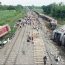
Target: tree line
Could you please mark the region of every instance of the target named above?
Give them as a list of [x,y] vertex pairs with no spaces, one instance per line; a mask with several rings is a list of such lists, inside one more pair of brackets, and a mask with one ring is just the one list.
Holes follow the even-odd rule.
[[23,8],[23,6],[21,5],[14,6],[12,5],[1,5],[1,2],[0,5],[0,11],[5,10],[15,10],[21,12],[21,11]]
[[54,3],[46,6],[44,4],[42,7],[44,13],[52,16],[57,18],[64,19],[65,19],[65,5],[62,3],[58,4]]

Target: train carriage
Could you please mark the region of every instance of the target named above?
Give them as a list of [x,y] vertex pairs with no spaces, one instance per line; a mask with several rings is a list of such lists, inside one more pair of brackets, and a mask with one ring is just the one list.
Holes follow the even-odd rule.
[[0,37],[4,36],[5,35],[11,30],[9,25],[7,23],[6,25],[0,26]]
[[52,40],[53,40],[59,44],[60,45],[61,45],[65,46],[65,25],[62,26],[54,30],[52,34]]
[[57,24],[57,20],[53,19],[53,18],[43,14],[40,14],[40,16],[44,19],[48,21],[51,28],[53,30],[56,28]]

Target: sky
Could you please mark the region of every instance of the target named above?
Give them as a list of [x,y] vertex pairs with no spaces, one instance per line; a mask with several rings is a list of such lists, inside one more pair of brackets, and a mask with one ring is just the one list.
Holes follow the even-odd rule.
[[33,5],[37,6],[48,5],[55,2],[56,3],[58,3],[63,2],[65,5],[65,0],[0,0],[0,3],[1,1],[3,5],[18,5],[19,4],[24,6]]

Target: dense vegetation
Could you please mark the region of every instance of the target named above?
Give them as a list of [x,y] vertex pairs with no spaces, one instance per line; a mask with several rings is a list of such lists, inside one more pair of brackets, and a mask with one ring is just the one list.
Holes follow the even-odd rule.
[[[53,17],[57,19],[58,19],[60,24],[64,24],[65,22],[65,5],[62,3],[58,4],[55,3],[45,6],[43,4],[42,8],[44,13]],[[61,23],[61,21],[62,21],[62,22]]]
[[[10,30],[9,34],[5,35],[3,38],[6,39],[9,37],[10,39],[15,32],[16,30],[14,27],[15,23],[18,19],[23,18],[26,14],[25,8],[24,7],[20,5],[15,6],[9,5],[11,6],[4,5],[0,5],[0,26],[5,24],[9,24],[11,28],[11,32]],[[1,38],[1,39],[2,39],[2,38]]]

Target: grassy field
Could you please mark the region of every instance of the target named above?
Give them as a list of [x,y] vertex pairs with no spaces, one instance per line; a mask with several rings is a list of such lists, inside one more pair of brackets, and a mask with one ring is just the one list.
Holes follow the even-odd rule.
[[1,38],[8,39],[6,38],[11,38],[14,33],[15,33],[16,29],[14,27],[15,23],[18,19],[23,18],[26,14],[25,10],[20,11],[22,12],[18,12],[15,10],[2,10],[4,11],[0,11],[0,26],[5,24],[9,24],[11,28],[11,30],[8,34]]
[[[7,10],[3,11],[0,11],[0,25],[6,24],[10,24],[8,25],[13,26],[14,22],[18,19],[22,17],[24,17],[25,13],[24,15],[25,12],[23,11],[20,13],[19,13],[14,10]],[[13,22],[13,23],[12,24],[12,22]]]

